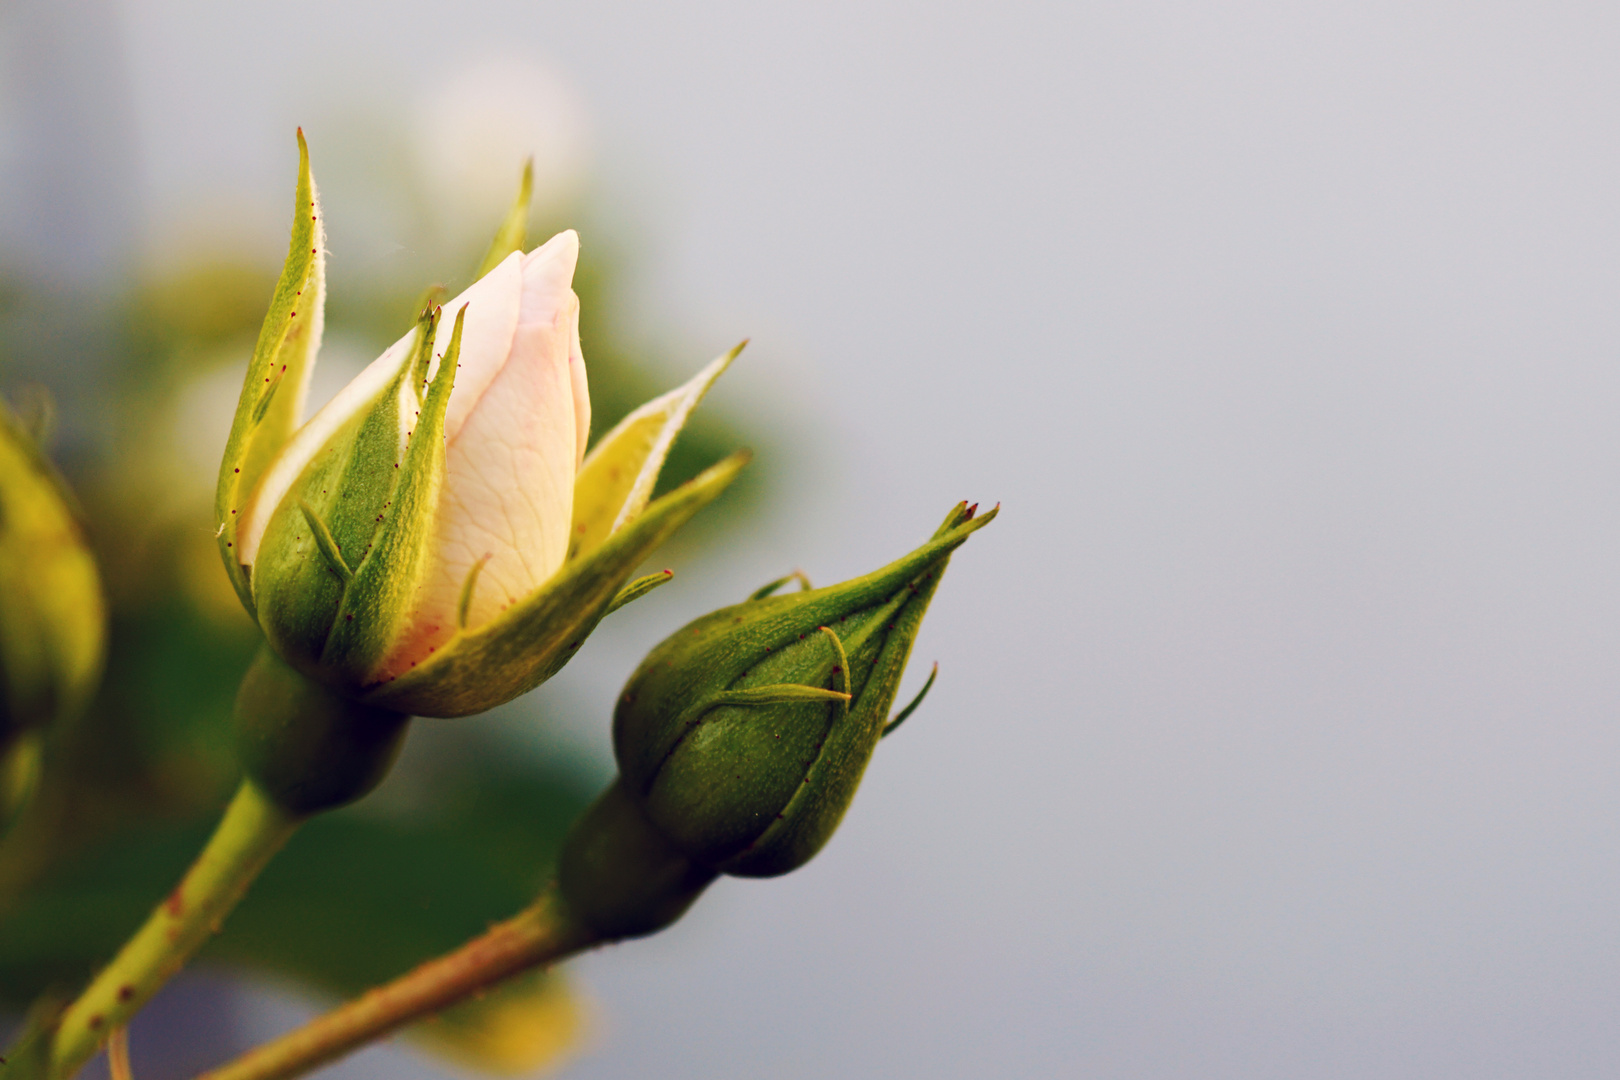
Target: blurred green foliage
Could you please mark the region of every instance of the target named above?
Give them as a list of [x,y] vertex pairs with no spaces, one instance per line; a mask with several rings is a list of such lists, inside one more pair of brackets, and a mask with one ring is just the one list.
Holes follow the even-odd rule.
[[[61,452],[103,569],[111,614],[107,672],[94,704],[76,724],[50,732],[36,804],[0,849],[0,1007],[19,1012],[49,987],[75,988],[116,950],[193,859],[237,781],[228,720],[237,684],[257,646],[258,634],[228,586],[209,528],[214,463],[203,461],[214,424],[222,447],[235,391],[274,284],[276,264],[218,249],[177,260],[131,284],[120,298],[62,297],[15,278],[0,290],[0,388],[38,378],[58,396],[66,430]],[[263,971],[327,994],[351,994],[456,945],[527,903],[545,877],[564,829],[607,777],[609,765],[513,751],[509,726],[534,719],[525,706],[506,718],[416,722],[400,766],[372,799],[309,823],[269,868],[202,958]],[[664,378],[634,357],[608,317],[617,269],[587,248],[576,278],[597,436],[635,406],[685,377]],[[325,340],[364,343],[376,354],[408,329],[426,281],[340,273],[332,281]],[[660,487],[676,485],[757,435],[706,407],[681,437]],[[510,1005],[499,994],[434,1026],[476,1064],[501,1065],[501,1053],[478,1016]],[[758,509],[758,476],[708,513],[733,520]],[[458,262],[469,272],[444,284],[453,292],[466,283],[483,244],[469,240]],[[226,388],[215,419],[208,408],[212,382]],[[708,357],[681,357],[686,375]],[[514,993],[546,998],[532,981]],[[551,231],[531,228],[531,247]]]

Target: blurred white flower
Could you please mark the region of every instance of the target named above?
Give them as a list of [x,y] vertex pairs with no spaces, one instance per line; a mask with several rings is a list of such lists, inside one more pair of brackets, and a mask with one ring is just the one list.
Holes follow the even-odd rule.
[[581,192],[590,162],[588,121],[582,98],[568,80],[552,69],[516,58],[474,61],[454,70],[420,103],[413,129],[419,135],[414,149],[434,207],[455,219],[442,222],[451,235],[483,231],[509,201],[517,163],[532,155],[534,162],[533,206],[542,214],[567,204]]

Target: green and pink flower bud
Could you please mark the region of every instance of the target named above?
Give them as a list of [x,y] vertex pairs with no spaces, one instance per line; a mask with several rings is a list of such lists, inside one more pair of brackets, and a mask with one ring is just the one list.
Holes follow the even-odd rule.
[[736,455],[654,503],[649,499],[670,444],[703,394],[737,353],[722,356],[684,386],[640,408],[586,452],[591,402],[578,330],[579,302],[571,286],[580,247],[575,232],[562,232],[534,251],[499,254],[504,242],[521,246],[521,215],[503,227],[487,273],[458,297],[422,314],[420,322],[309,420],[301,423],[302,399],[319,343],[325,280],[319,205],[301,136],[301,171],[289,258],[250,367],[221,471],[216,505],[221,552],[241,598],[284,663],[350,700],[407,714],[445,716],[479,713],[533,688],[563,666],[623,591],[636,564],[735,477],[747,455]]

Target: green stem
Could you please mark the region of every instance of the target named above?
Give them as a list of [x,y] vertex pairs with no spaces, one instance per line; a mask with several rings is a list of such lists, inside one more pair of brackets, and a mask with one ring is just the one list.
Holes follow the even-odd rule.
[[207,845],[168,898],[155,909],[145,923],[83,993],[64,1011],[53,1039],[49,1075],[55,1080],[69,1078],[98,1050],[111,1031],[122,1026],[174,975],[209,938],[265,865],[304,819],[272,803],[253,782],[244,781]]
[[557,880],[534,904],[456,949],[385,985],[375,988],[291,1033],[255,1049],[196,1080],[278,1080],[299,1075],[350,1052],[417,1019],[436,1013],[523,971],[555,962],[600,943],[653,933],[676,922],[715,877],[714,871],[695,866],[648,823],[616,779],[571,827],[560,855]]
[[427,962],[400,978],[378,987],[274,1041],[262,1045],[196,1080],[276,1080],[297,1076],[348,1053],[415,1020],[434,1013],[521,972],[562,959],[600,942],[602,938],[573,917],[554,887],[517,916],[496,925],[452,952]]

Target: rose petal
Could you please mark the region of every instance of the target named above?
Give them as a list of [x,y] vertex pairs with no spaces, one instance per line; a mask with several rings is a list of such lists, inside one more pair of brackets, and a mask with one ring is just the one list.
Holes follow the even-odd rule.
[[383,666],[382,677],[400,673],[421,660],[455,631],[462,592],[472,568],[485,558],[471,600],[466,625],[479,626],[550,579],[565,559],[575,471],[575,404],[570,381],[569,349],[578,312],[576,299],[549,324],[519,324],[509,357],[449,446],[433,556],[409,631]]
[[445,421],[446,439],[452,441],[498,374],[507,357],[518,321],[523,285],[522,257],[514,251],[480,280],[453,300],[444,304],[434,345],[435,363],[430,375],[436,375],[437,360],[448,345],[457,313],[464,304],[468,305],[455,384]]
[[[518,322],[552,322],[560,310],[569,303],[578,303],[570,286],[576,269],[579,251],[578,234],[572,230],[565,230],[523,258],[523,294]],[[570,337],[569,369],[575,412],[575,428],[577,441],[576,468],[583,459],[590,433],[590,401],[576,313]]]
[[577,442],[577,450],[575,464],[576,471],[583,461],[588,445],[591,423],[591,408],[586,370],[579,333],[577,311],[570,336],[569,371],[575,411],[575,426]]
[[573,295],[571,287],[579,252],[579,241],[576,231],[566,230],[557,234],[544,244],[522,257],[522,295],[518,322],[551,325]]

